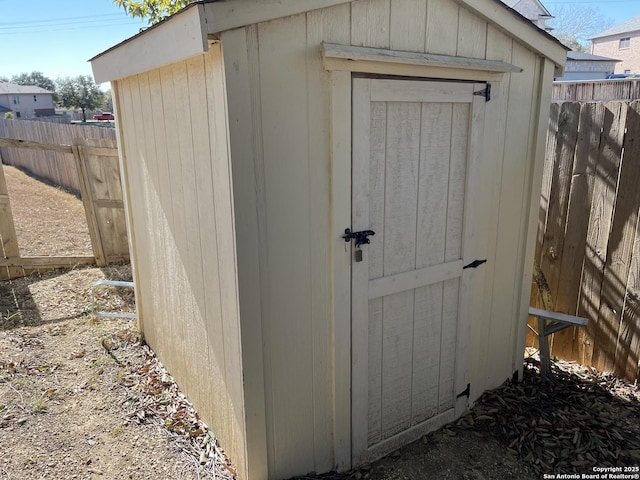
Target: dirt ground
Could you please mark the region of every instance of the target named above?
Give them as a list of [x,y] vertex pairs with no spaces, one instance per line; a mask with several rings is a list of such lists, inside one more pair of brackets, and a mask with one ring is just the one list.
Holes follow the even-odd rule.
[[[89,268],[38,275],[0,283],[0,479],[215,479],[234,480],[235,470],[218,442],[141,338],[132,319],[97,318],[91,314],[94,303],[90,286],[99,279],[131,280],[128,265],[101,269]],[[561,362],[554,363],[554,382],[541,381],[535,360],[528,360],[522,382],[507,384],[482,396],[470,412],[455,422],[376,462],[347,473],[301,476],[300,480],[370,479],[375,480],[453,479],[479,480],[500,479],[540,480],[546,474],[592,474],[595,467],[627,468],[628,478],[640,478],[640,389],[582,366]],[[85,217],[77,198],[34,181],[15,169],[6,168],[14,212],[26,219],[20,223],[31,227],[19,234],[22,249],[32,255],[65,251],[68,255],[86,254],[82,230],[71,220]],[[111,288],[97,292],[96,305],[99,310],[130,313],[136,309],[131,291]],[[53,211],[66,212],[45,235],[32,232],[44,217],[51,220]],[[30,249],[44,235],[44,243]]]
[[[29,277],[0,284],[0,452],[0,479],[50,478],[55,479],[123,478],[158,479],[234,478],[234,471],[210,433],[149,349],[141,341],[132,320],[92,318],[91,284],[99,279],[130,280],[129,266],[92,268]],[[444,479],[540,479],[544,473],[587,473],[597,466],[633,467],[640,465],[640,392],[637,387],[572,364],[555,364],[556,383],[541,382],[533,361],[529,362],[524,380],[484,394],[471,412],[460,420],[369,466],[343,474],[307,475],[299,479],[371,479],[375,480]],[[131,313],[135,307],[131,292],[109,288],[97,294],[98,309]]]
[[22,171],[12,166],[3,166],[21,255],[26,256],[84,256],[93,254],[84,208],[78,198],[62,189],[49,186],[29,176]]

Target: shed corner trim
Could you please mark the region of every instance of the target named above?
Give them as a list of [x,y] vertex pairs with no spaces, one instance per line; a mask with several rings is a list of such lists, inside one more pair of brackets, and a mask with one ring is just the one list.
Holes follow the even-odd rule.
[[438,67],[471,70],[498,73],[507,73],[511,72],[520,73],[523,69],[514,65],[495,60],[488,60],[464,57],[401,51],[378,48],[344,45],[329,43],[322,43],[322,54],[325,66],[329,70],[359,70],[354,67],[355,62],[378,62],[382,63],[428,67]]

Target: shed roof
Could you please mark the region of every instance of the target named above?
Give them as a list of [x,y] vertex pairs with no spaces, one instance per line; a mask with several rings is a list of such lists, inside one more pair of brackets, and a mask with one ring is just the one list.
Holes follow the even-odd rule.
[[591,54],[583,52],[573,51],[569,51],[567,54],[567,60],[584,61],[596,61],[611,62],[611,61],[618,62],[622,60],[620,60]]
[[9,95],[32,94],[52,94],[52,92],[40,87],[31,85],[22,85],[6,82],[0,82],[0,95],[4,95],[11,94]]
[[590,38],[595,39],[605,37],[621,34],[628,33],[640,30],[640,16],[638,16],[616,25]]
[[[280,0],[276,2],[264,2],[260,0],[200,0],[192,3],[177,13],[90,59],[96,82],[101,83],[133,75],[181,60],[208,50],[208,41],[222,32],[258,23],[348,3],[355,0]],[[534,51],[550,59],[560,68],[564,65],[568,49],[553,36],[536,26],[529,20],[500,0],[454,0],[459,4],[490,23],[499,30],[515,38]]]

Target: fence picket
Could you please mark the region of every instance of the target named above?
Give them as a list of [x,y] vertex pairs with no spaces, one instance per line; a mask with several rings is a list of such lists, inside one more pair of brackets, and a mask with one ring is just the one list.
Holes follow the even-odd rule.
[[[587,328],[555,334],[551,353],[562,358],[576,360],[603,370],[614,370],[619,375],[633,381],[638,377],[638,361],[640,357],[640,197],[640,144],[640,100],[635,102],[581,103],[565,102],[552,109],[542,192],[536,261],[540,262],[551,287],[556,311],[590,318]],[[530,299],[535,307],[541,304],[535,288]],[[554,116],[554,111],[560,111],[558,120]]]

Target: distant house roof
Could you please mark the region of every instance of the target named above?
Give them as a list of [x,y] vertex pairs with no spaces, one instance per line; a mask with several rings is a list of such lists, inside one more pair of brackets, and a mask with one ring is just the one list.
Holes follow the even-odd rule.
[[1,105],[0,106],[0,114],[6,113],[8,112],[12,112],[12,110],[8,108]]
[[27,85],[20,85],[12,83],[4,82],[0,82],[0,95],[5,95],[36,94],[52,94],[54,93],[43,88],[37,86]]
[[[551,18],[553,17],[543,4],[538,0],[534,0],[540,10],[540,16],[547,16]],[[518,7],[524,0],[502,0],[507,6],[518,11]]]
[[613,61],[618,62],[621,60],[591,54],[583,52],[573,51],[568,51],[567,54],[567,60],[584,61],[605,61],[609,62]]
[[590,38],[592,39],[606,37],[640,30],[640,15],[617,25],[614,26]]

